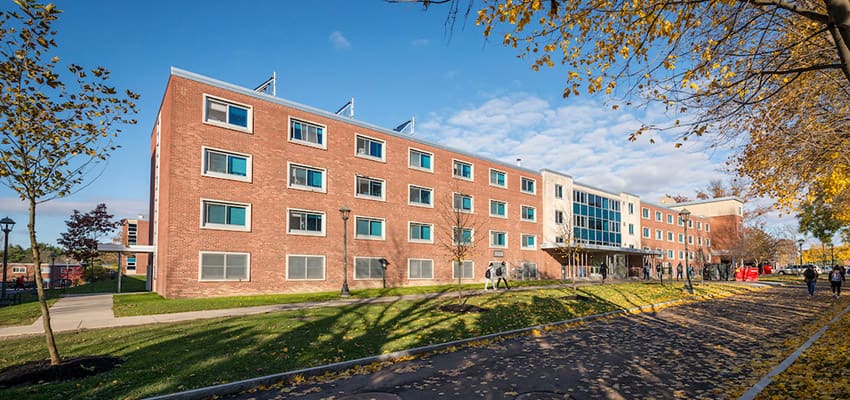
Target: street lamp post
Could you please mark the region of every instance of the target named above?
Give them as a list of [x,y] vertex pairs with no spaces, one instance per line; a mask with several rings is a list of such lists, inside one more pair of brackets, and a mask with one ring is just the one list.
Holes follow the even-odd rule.
[[683,223],[684,233],[684,238],[685,266],[685,273],[687,278],[686,283],[685,289],[689,293],[693,294],[693,287],[689,267],[689,255],[687,246],[688,244],[688,239],[687,230],[689,219],[691,212],[684,208],[678,213]]
[[347,259],[348,261],[347,252],[347,221],[349,217],[351,210],[344,206],[339,209],[344,224],[343,239],[343,282],[340,294],[340,296],[346,297],[350,296],[349,288],[347,281]]
[[382,258],[378,261],[381,263],[382,269],[382,280],[383,288],[386,288],[386,273],[387,267],[390,263],[389,262],[386,258]]
[[796,242],[798,243],[799,251],[799,255],[800,265],[803,265],[803,253],[802,248],[804,241],[803,239],[800,239]]
[[830,249],[830,266],[834,266],[835,265],[834,258],[834,245],[831,241],[829,245]]
[[4,248],[3,259],[2,282],[2,290],[0,293],[0,303],[6,299],[7,275],[8,255],[8,240],[9,234],[12,230],[16,222],[8,217],[4,217],[3,219],[0,219],[0,229],[4,234]]

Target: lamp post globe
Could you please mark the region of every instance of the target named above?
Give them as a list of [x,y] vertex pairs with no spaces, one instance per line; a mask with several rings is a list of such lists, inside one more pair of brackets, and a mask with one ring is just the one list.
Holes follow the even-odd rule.
[[8,240],[9,234],[12,230],[16,222],[9,217],[5,217],[0,220],[0,230],[2,230],[4,234],[4,250],[3,254],[2,277],[2,289],[0,289],[0,302],[4,301],[6,298],[7,276],[8,256]]

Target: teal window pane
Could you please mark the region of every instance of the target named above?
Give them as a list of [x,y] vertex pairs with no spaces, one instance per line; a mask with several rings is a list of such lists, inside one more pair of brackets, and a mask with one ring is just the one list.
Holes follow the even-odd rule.
[[246,209],[242,207],[228,207],[228,224],[232,225],[236,225],[245,226],[246,224]]
[[248,111],[247,109],[242,108],[231,105],[229,108],[229,123],[235,125],[243,127],[247,127]]
[[472,208],[471,202],[471,198],[465,197],[462,200],[462,206],[464,210],[468,210]]
[[322,144],[323,142],[323,128],[319,127],[317,127],[317,144]]
[[303,139],[302,134],[302,125],[298,122],[293,120],[292,125],[292,138],[295,139],[301,140]]
[[246,176],[247,174],[247,160],[244,158],[231,156],[228,160],[228,172],[233,175]]
[[373,236],[381,236],[382,234],[382,225],[381,221],[371,221],[371,226],[370,228],[372,237]]
[[307,185],[312,187],[321,188],[322,186],[322,174],[320,171],[308,170],[308,178]]
[[371,142],[370,145],[370,155],[374,156],[379,158],[382,157],[382,144],[377,142]]
[[207,207],[207,223],[218,224],[226,224],[226,208],[224,205],[210,204]]
[[431,159],[430,155],[426,155],[424,153],[421,157],[420,161],[421,167],[429,169],[431,168]]
[[421,233],[422,239],[429,240],[430,240],[431,237],[430,226],[422,226]]
[[423,190],[420,194],[421,200],[421,202],[427,204],[431,204],[431,193],[428,191]]
[[464,230],[462,233],[462,238],[463,242],[468,243],[472,241],[472,234],[471,230]]
[[356,234],[359,235],[369,235],[369,222],[368,220],[358,219],[356,222]]

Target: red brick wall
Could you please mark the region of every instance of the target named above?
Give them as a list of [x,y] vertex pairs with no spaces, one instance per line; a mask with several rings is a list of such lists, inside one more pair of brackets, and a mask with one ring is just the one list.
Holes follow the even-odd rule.
[[[648,203],[640,203],[641,228],[638,233],[641,237],[641,247],[647,247],[653,250],[660,248],[664,253],[662,257],[655,262],[669,262],[673,267],[680,262],[684,262],[684,258],[679,258],[679,252],[685,250],[685,245],[679,242],[679,235],[684,233],[684,227],[678,224],[678,211],[656,206]],[[694,253],[694,261],[697,261],[697,249],[702,248],[705,257],[709,257],[710,251],[706,239],[711,234],[705,231],[705,223],[708,219],[691,214],[692,223],[687,230],[687,235],[693,237],[693,243],[688,243],[687,247],[688,251]],[[643,227],[650,228],[650,238],[643,237]],[[649,208],[649,219],[643,219],[643,208]],[[662,230],[662,240],[656,240],[656,230]],[[660,222],[656,220],[656,212],[661,212],[663,218]],[[673,232],[673,242],[668,241],[668,232]],[[674,249],[674,258],[669,258],[667,252]],[[667,218],[668,214],[672,216],[673,223],[669,225]],[[701,229],[696,229],[699,223]]]

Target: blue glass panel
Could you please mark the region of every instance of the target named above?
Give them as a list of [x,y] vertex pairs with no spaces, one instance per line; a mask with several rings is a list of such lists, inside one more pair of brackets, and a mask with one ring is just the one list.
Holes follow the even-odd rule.
[[605,198],[602,198],[602,208],[604,209],[608,209],[609,207],[609,199]]
[[583,204],[581,206],[580,214],[583,215],[588,215],[588,206]]
[[579,204],[574,202],[573,205],[573,211],[575,214],[579,214],[580,212],[580,206]]
[[609,237],[610,239],[609,233],[605,232],[604,232],[602,237],[603,242],[607,243],[605,244],[609,243]]
[[465,210],[470,210],[472,207],[471,202],[471,198],[467,197],[463,197],[465,198],[462,198],[462,208]]
[[231,105],[229,108],[229,123],[235,125],[243,127],[247,127],[248,110],[243,108],[238,107]]
[[228,207],[228,224],[233,225],[246,226],[246,209],[242,207]]
[[422,226],[421,229],[421,235],[422,239],[430,240],[431,236],[431,230],[430,226]]
[[247,161],[245,158],[232,156],[228,158],[228,172],[231,174],[241,176],[247,176]]
[[302,125],[298,122],[293,121],[292,124],[293,130],[292,134],[292,138],[295,139],[301,140],[303,139],[302,134]]
[[621,245],[621,234],[615,234],[614,236],[615,244],[619,245],[620,243]]
[[380,221],[371,221],[370,226],[371,235],[374,236],[381,236],[382,234],[382,222]]
[[469,165],[463,165],[462,168],[462,173],[464,177],[471,177],[471,166]]
[[322,144],[323,142],[323,128],[317,127],[317,144]]
[[308,170],[307,175],[307,185],[312,187],[321,188],[322,186],[322,172],[318,171]]
[[430,204],[431,202],[431,193],[428,191],[423,190],[423,191],[420,192],[420,199],[422,203]]
[[226,206],[222,205],[211,204],[207,206],[207,223],[220,224],[226,224],[226,219],[225,215],[226,213]]
[[369,235],[369,222],[371,221],[360,219],[359,218],[356,222],[356,234],[359,235]]
[[422,168],[425,168],[430,169],[431,167],[431,159],[430,155],[428,155],[422,154],[420,158],[420,163]]
[[382,157],[382,144],[377,142],[371,142],[370,145],[370,155],[374,157],[378,157],[378,158]]
[[466,243],[471,242],[472,238],[472,234],[471,230],[464,230],[462,234],[463,241]]
[[127,263],[136,263],[136,257],[134,256],[128,256],[127,259]]
[[580,236],[580,232],[581,232],[580,228],[576,227],[574,227],[574,231],[573,234],[574,238],[579,238]]

